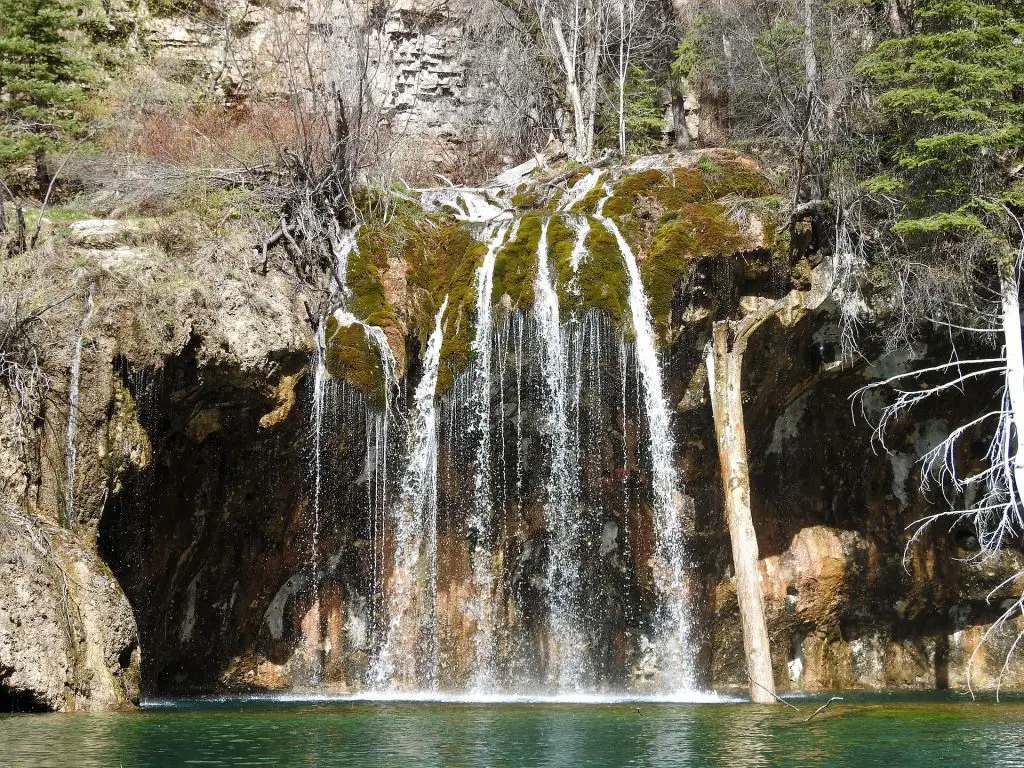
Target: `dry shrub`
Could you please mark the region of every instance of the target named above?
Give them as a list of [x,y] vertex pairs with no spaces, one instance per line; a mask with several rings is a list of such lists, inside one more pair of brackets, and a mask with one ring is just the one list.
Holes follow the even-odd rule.
[[457,150],[445,144],[440,145],[443,155],[437,170],[448,179],[457,184],[473,185],[483,183],[501,171],[506,166],[508,158],[504,155],[507,147],[500,146],[498,141],[484,138],[461,144]]
[[111,134],[107,145],[116,152],[127,153],[161,164],[181,168],[232,168],[259,165],[275,161],[283,148],[295,145],[294,121],[289,106],[276,103],[242,102],[231,106],[170,104],[147,107],[132,125],[122,127]]
[[204,234],[198,221],[187,215],[181,214],[162,217],[157,220],[156,227],[153,233],[153,240],[167,255],[179,260],[187,260],[196,256],[207,239]]

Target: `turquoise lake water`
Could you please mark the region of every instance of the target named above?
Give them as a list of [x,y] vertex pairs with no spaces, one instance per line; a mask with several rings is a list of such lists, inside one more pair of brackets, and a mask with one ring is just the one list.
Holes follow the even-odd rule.
[[137,712],[120,714],[0,715],[0,768],[202,766],[535,766],[822,767],[864,766],[930,768],[937,766],[1024,766],[1024,699],[972,702],[955,695],[872,695],[848,695],[809,723],[803,721],[821,701],[794,699],[803,712],[741,703],[499,703],[219,700],[154,702]]

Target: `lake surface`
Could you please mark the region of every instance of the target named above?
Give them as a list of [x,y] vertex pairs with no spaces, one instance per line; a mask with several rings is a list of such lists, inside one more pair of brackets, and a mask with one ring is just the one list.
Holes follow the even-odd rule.
[[459,766],[652,766],[745,768],[749,766],[874,766],[916,768],[943,766],[1024,766],[1024,698],[1017,696],[998,704],[988,701],[972,702],[956,695],[919,695],[851,694],[808,723],[803,721],[824,699],[793,699],[803,712],[741,703],[563,702],[468,702],[216,699],[150,702],[142,711],[122,714],[0,715],[0,767],[61,768],[207,766]]

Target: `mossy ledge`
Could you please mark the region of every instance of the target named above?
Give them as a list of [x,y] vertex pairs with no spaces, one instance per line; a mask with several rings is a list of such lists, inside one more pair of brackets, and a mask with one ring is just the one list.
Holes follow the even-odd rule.
[[334,378],[345,380],[364,394],[372,407],[383,407],[385,395],[384,371],[380,359],[379,352],[367,336],[364,327],[358,323],[343,325],[332,315],[328,319],[324,329],[325,345],[325,362],[328,374]]
[[[575,205],[571,215],[557,211],[560,195],[550,193],[543,178],[519,185],[509,199],[519,223],[515,233],[496,253],[492,301],[506,310],[529,310],[533,306],[538,244],[545,219],[548,223],[548,245],[563,315],[598,309],[619,323],[628,312],[628,282],[624,261],[614,237],[594,214],[601,200],[608,197],[602,212],[615,222],[635,252],[659,335],[669,332],[674,294],[700,259],[726,257],[751,249],[786,249],[779,198],[772,197],[772,184],[752,160],[737,153],[720,151],[681,158],[667,157],[660,168],[607,170],[601,182]],[[359,233],[359,252],[350,259],[348,282],[353,295],[348,308],[363,321],[381,326],[392,340],[397,332],[424,349],[442,301],[448,297],[438,392],[447,391],[472,358],[471,344],[476,323],[476,274],[487,248],[481,225],[458,221],[447,211],[426,212],[413,202],[402,202],[385,218],[365,223]],[[331,363],[332,376],[339,372],[360,388],[375,388],[379,364],[363,333],[344,334],[344,364]],[[571,260],[580,215],[587,217],[586,253],[573,275]],[[405,290],[400,301],[387,286],[395,263],[400,261]],[[582,166],[559,187],[569,188],[591,170]]]

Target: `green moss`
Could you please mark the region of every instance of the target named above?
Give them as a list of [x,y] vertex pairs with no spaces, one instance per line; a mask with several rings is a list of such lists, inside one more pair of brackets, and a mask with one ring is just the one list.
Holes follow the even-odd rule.
[[[47,219],[56,225],[70,223],[85,220],[92,218],[88,212],[74,208],[65,206],[59,206],[46,209],[43,215]],[[26,212],[26,220],[27,224],[33,218]]]
[[625,176],[613,185],[614,194],[607,202],[604,212],[611,217],[620,218],[654,207],[664,210],[675,210],[688,203],[701,200],[713,199],[709,183],[701,173],[693,169],[681,168],[668,171],[652,169]]
[[594,215],[601,200],[605,198],[607,194],[604,183],[600,182],[582,198],[573,208],[574,213],[586,215]]
[[577,278],[584,308],[594,308],[605,311],[616,321],[621,320],[628,305],[628,283],[623,256],[620,251],[616,239],[601,222],[592,219],[586,243],[589,255],[580,263]]
[[649,299],[651,312],[659,331],[663,332],[667,327],[676,286],[697,260],[709,257],[731,255],[744,246],[745,239],[723,206],[712,203],[690,203],[664,216],[658,223],[647,258],[640,265],[641,274]]
[[360,324],[340,325],[336,318],[332,316],[327,319],[325,330],[326,353],[325,361],[328,372],[332,377],[345,380],[364,393],[373,407],[382,407],[385,389],[384,374],[378,351],[367,336],[364,328]]
[[511,197],[511,202],[514,207],[518,209],[527,209],[535,207],[540,201],[541,197],[540,193],[535,190],[530,190],[519,192]]
[[347,284],[351,293],[351,298],[348,304],[348,310],[364,322],[384,328],[398,324],[395,313],[385,295],[375,252],[359,248],[350,255],[348,266]]
[[[350,254],[346,280],[351,296],[347,306],[348,311],[365,323],[380,327],[390,339],[401,335],[401,329],[396,312],[386,297],[381,279],[381,269],[386,267],[387,255],[381,256],[379,252],[366,246],[374,241],[360,238],[360,247]],[[383,405],[384,387],[382,370],[378,352],[366,337],[364,329],[358,325],[339,328],[334,318],[329,318],[325,333],[329,340],[327,365],[329,373],[336,378],[343,378],[364,392],[371,400],[371,404]]]
[[704,174],[709,186],[710,195],[709,200],[715,200],[730,196],[756,198],[771,195],[773,191],[771,184],[765,176],[751,163],[734,160],[727,160],[718,162],[715,168],[715,172]]
[[549,220],[548,231],[549,256],[553,264],[556,291],[559,298],[560,309],[563,314],[582,308],[579,294],[570,290],[573,275],[571,264],[571,256],[576,236],[575,231],[566,217],[556,215]]
[[[604,214],[619,219],[654,207],[666,211],[678,210],[688,203],[711,202],[727,196],[748,197],[769,196],[772,190],[769,182],[753,165],[736,160],[726,160],[716,164],[705,157],[693,168],[680,168],[669,170],[650,169],[625,176],[613,184],[614,194],[605,205]],[[603,193],[599,193],[592,202],[595,208]],[[595,190],[588,197],[599,192]]]
[[604,208],[605,215],[617,218],[633,213],[638,198],[650,194],[651,190],[662,182],[664,173],[655,169],[643,171],[624,177],[614,184],[614,194],[607,202]]
[[522,218],[516,238],[504,246],[497,255],[495,263],[493,291],[494,301],[498,301],[507,293],[515,308],[528,308],[532,306],[534,298],[534,282],[537,252],[543,221],[542,213],[530,213]]
[[459,234],[454,233],[446,252],[448,262],[447,281],[437,295],[441,302],[446,294],[449,301],[444,324],[444,337],[441,350],[442,361],[439,373],[438,389],[442,392],[448,389],[456,377],[465,367],[471,356],[470,350],[476,322],[476,272],[487,250],[487,245],[474,240],[465,229],[461,229]]

